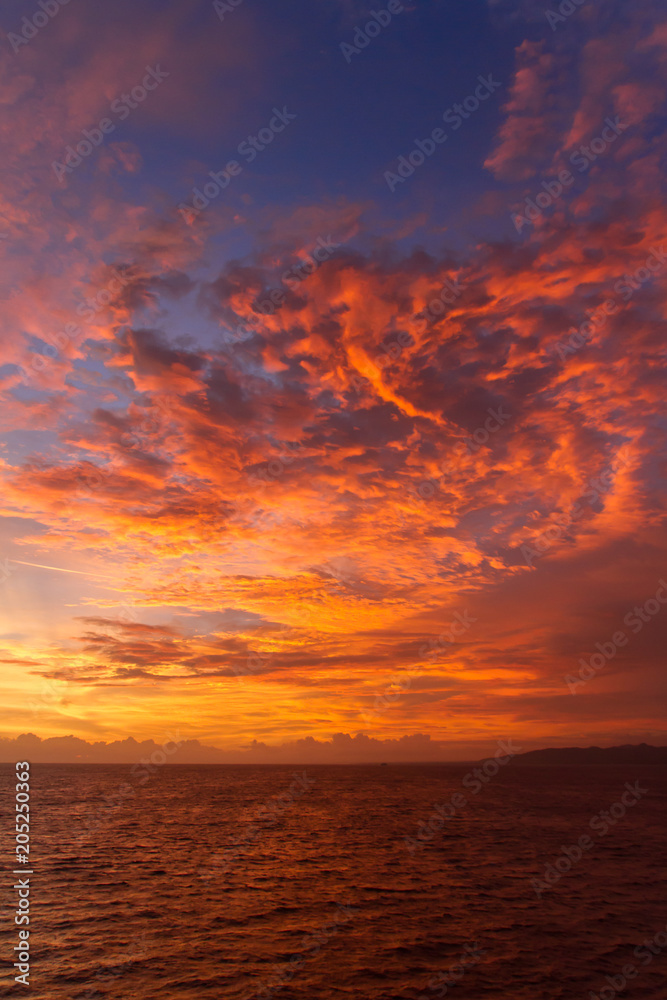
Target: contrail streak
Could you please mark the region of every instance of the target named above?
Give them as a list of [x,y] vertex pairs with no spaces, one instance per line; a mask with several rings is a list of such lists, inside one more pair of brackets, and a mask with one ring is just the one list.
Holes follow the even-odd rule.
[[117,578],[98,573],[84,571],[80,571],[59,567],[42,564],[37,564],[30,562],[12,559],[9,559],[10,562],[35,568],[39,568],[61,572],[100,578],[117,581]]

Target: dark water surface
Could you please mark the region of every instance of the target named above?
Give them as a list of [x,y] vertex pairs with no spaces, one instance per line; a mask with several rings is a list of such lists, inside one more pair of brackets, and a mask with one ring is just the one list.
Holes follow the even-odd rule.
[[[520,768],[512,763],[476,792],[467,766],[427,765],[275,767],[167,766],[139,779],[129,766],[32,766],[31,987],[13,984],[11,949],[17,941],[11,874],[4,878],[0,958],[12,994],[60,1000],[106,997],[127,1000],[245,1000],[256,996],[286,1000],[453,998],[457,1000],[556,1000],[614,994],[605,976],[618,977],[629,963],[636,971],[622,997],[662,1000],[667,996],[667,947],[653,955],[641,945],[667,927],[666,869],[667,772],[661,768]],[[13,838],[6,835],[14,813],[14,767],[2,764],[2,854],[5,872],[13,866]],[[421,849],[406,844],[432,816],[434,803],[447,804],[457,792],[467,800],[442,827]],[[534,884],[584,834],[593,845],[539,897]],[[612,809],[612,823],[594,816],[610,809],[637,780],[642,791],[636,804]]]

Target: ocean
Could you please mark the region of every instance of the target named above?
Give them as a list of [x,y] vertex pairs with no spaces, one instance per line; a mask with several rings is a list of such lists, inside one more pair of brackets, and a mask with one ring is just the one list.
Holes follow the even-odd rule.
[[0,956],[11,994],[54,1000],[181,1000],[246,1000],[277,997],[281,1000],[430,1000],[451,995],[456,1000],[609,1000],[626,985],[624,997],[663,1000],[667,994],[667,920],[666,865],[667,773],[660,767],[527,768],[511,764],[492,777],[476,778],[470,765],[306,766],[162,766],[149,773],[126,766],[33,765],[31,770],[30,987],[14,983],[14,832],[5,819],[14,814],[14,766],[2,764],[2,857],[6,860]]

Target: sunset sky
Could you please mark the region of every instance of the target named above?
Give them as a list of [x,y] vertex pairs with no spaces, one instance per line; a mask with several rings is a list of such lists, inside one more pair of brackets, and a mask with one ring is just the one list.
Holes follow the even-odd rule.
[[[75,735],[86,740],[163,739],[172,729],[221,749],[363,733],[381,740],[427,735],[454,760],[513,736],[524,747],[665,741],[665,639],[667,586],[664,486],[667,212],[664,205],[667,19],[659,0],[589,0],[550,6],[521,0],[416,0],[407,4],[345,0],[239,0],[45,1],[8,0],[2,12],[0,228],[2,438],[0,454],[1,734]],[[597,653],[585,683],[567,685]]]

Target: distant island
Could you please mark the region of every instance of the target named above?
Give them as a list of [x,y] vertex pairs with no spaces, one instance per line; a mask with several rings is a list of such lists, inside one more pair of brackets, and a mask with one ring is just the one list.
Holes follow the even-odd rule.
[[520,766],[575,766],[598,765],[667,765],[667,746],[657,747],[643,743],[638,745],[627,745],[604,748],[594,746],[586,748],[575,747],[559,748],[549,748],[527,752],[519,755],[513,760],[513,767]]

